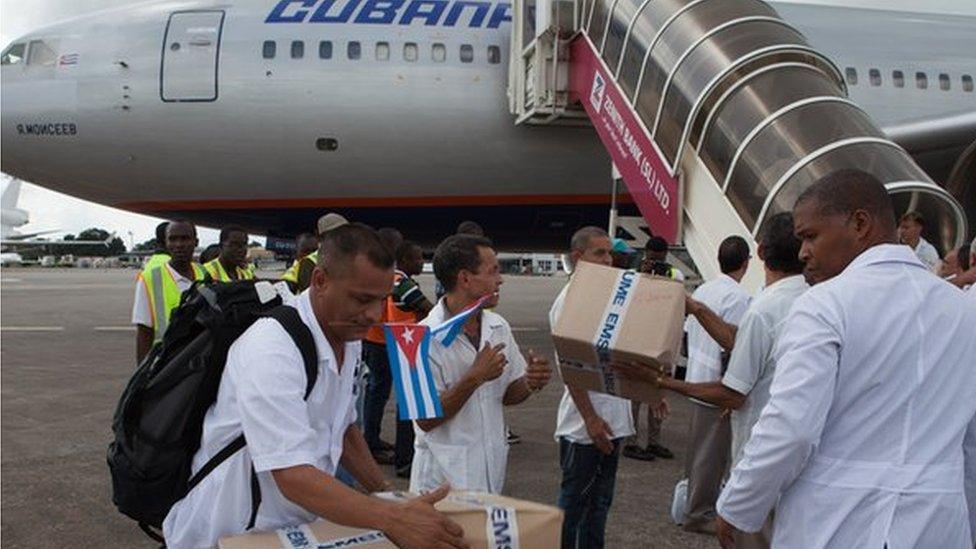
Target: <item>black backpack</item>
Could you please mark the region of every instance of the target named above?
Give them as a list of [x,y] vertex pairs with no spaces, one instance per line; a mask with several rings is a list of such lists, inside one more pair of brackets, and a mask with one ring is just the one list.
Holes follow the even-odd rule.
[[[144,532],[157,541],[164,541],[151,527],[159,529],[173,504],[180,500],[209,473],[246,444],[243,433],[215,455],[191,478],[192,459],[200,446],[204,416],[215,402],[230,345],[254,322],[261,317],[271,317],[280,323],[292,338],[302,355],[307,376],[306,399],[315,383],[318,371],[316,350],[312,335],[293,307],[282,305],[281,299],[269,282],[239,281],[197,284],[184,293],[161,343],[156,345],[139,365],[122,394],[113,418],[114,441],[108,447],[107,460],[112,478],[113,502],[122,513],[137,521]],[[252,512],[249,528],[253,526],[260,500],[257,478],[252,466]]]

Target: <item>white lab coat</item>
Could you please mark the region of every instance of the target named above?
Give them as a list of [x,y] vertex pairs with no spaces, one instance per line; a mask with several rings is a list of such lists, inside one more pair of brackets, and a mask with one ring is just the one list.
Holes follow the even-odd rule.
[[[504,353],[508,362],[501,376],[482,385],[476,389],[458,412],[444,423],[426,433],[415,424],[415,454],[411,469],[410,492],[428,492],[448,481],[454,489],[500,493],[504,485],[507,462],[508,448],[503,410],[503,397],[510,384],[525,375],[527,364],[516,343],[508,323],[499,315],[489,311],[482,311],[480,340],[482,347],[487,343],[494,345],[505,343]],[[429,357],[436,390],[441,393],[460,381],[474,363],[477,350],[462,333],[447,348],[435,339],[431,339]],[[451,316],[446,310],[443,297],[421,324],[436,326]]]
[[883,245],[872,247],[856,258],[838,277],[815,286],[796,301],[777,346],[777,364],[770,397],[718,502],[718,511],[728,522],[745,531],[758,531],[775,503],[776,517],[773,546],[785,548],[940,548],[972,548],[964,493],[963,436],[976,411],[976,340],[973,336],[976,312],[958,289],[932,275],[907,246]]

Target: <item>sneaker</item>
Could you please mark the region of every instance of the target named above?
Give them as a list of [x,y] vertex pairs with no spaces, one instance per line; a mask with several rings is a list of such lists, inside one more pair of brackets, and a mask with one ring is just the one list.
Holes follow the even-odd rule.
[[395,472],[396,477],[404,479],[409,479],[411,475],[411,465],[401,467],[397,468]]
[[622,453],[626,457],[632,459],[644,461],[655,461],[655,454],[650,449],[644,449],[634,444],[625,446]]
[[378,448],[378,450],[391,452],[395,449],[394,445],[387,442],[379,438]]
[[372,454],[373,457],[376,462],[381,465],[392,465],[394,462],[394,455],[392,451],[373,451]]
[[521,437],[509,429],[507,429],[507,441],[509,445],[513,445],[521,442]]
[[665,447],[657,443],[653,443],[649,445],[648,449],[651,453],[657,457],[665,459],[673,459],[674,455],[672,451]]

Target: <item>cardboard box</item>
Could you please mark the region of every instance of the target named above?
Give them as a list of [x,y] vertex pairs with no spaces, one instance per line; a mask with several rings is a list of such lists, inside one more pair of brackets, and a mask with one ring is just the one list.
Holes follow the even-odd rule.
[[[499,549],[511,547],[542,549],[560,547],[563,512],[555,507],[496,495],[474,492],[456,491],[435,506],[464,528],[466,539],[473,549]],[[353,547],[372,549],[396,548],[397,547],[380,532],[342,526],[324,521],[318,521],[308,525],[285,528],[274,532],[259,532],[220,539],[219,549],[325,549]],[[398,492],[379,495],[390,499],[405,499],[412,495]]]
[[682,283],[668,279],[589,263],[580,263],[573,273],[561,312],[552,333],[556,351],[560,360],[560,372],[565,383],[581,388],[645,402],[657,402],[660,398],[659,389],[653,384],[622,378],[606,367],[613,361],[634,361],[643,363],[660,372],[668,372],[679,359],[685,313],[685,291]]

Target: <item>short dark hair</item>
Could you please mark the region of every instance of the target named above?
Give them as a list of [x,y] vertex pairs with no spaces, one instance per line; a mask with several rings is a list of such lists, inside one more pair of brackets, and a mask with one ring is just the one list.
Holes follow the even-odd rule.
[[383,244],[390,250],[391,254],[395,255],[399,247],[404,240],[402,233],[397,229],[390,227],[384,227],[377,230],[376,232]]
[[912,221],[923,227],[925,226],[925,221],[924,217],[920,212],[916,211],[908,211],[900,217],[899,221],[911,220]]
[[464,234],[476,236],[485,236],[485,232],[481,225],[474,221],[467,220],[461,222],[456,229],[456,234]]
[[316,235],[310,232],[301,232],[295,237],[295,241],[296,243],[300,242],[305,239],[311,238],[313,239],[317,238]]
[[718,258],[721,272],[727,274],[738,270],[749,260],[750,254],[750,249],[748,244],[745,239],[737,235],[726,237],[721,243],[718,252]]
[[962,271],[970,269],[971,243],[966,243],[961,246],[957,252],[957,260]]
[[220,246],[217,244],[210,244],[200,253],[199,260],[200,264],[206,263],[210,261],[219,257],[220,253]]
[[165,234],[168,234],[168,230],[172,227],[178,225],[189,225],[193,230],[194,235],[198,234],[197,233],[197,229],[195,224],[187,219],[183,218],[173,220],[169,221],[166,225]]
[[380,239],[375,230],[361,223],[350,223],[331,230],[322,235],[318,251],[318,266],[334,276],[343,276],[358,256],[363,255],[375,266],[382,269],[391,269],[394,264],[394,258],[392,253]]
[[888,223],[888,228],[894,229],[895,225],[894,208],[889,194],[879,179],[870,173],[857,169],[841,169],[828,174],[814,183],[803,192],[796,201],[795,206],[811,199],[815,199],[822,214],[849,215],[860,209],[867,211],[884,223]]
[[660,253],[666,253],[668,250],[668,244],[667,240],[662,237],[658,236],[651,236],[645,244],[645,250]]
[[600,237],[609,238],[607,231],[599,227],[593,226],[585,226],[576,231],[571,238],[570,247],[571,251],[578,251],[582,253],[586,251],[590,244],[591,239]]
[[413,251],[418,250],[422,252],[422,248],[417,242],[406,240],[401,243],[396,252],[396,261],[399,263],[403,263],[406,259]]
[[764,251],[763,258],[764,263],[771,270],[791,274],[798,274],[803,272],[804,264],[799,258],[801,242],[795,234],[794,223],[792,214],[788,212],[783,212],[774,215],[766,221],[760,234],[761,242]]
[[445,291],[450,292],[456,287],[458,274],[463,270],[474,272],[478,270],[481,261],[479,247],[493,248],[491,241],[484,237],[466,234],[458,234],[446,238],[436,249],[433,262],[434,272],[436,277],[444,287]]
[[166,231],[169,224],[168,220],[157,224],[155,231],[157,243],[161,243],[165,242],[166,236]]
[[244,234],[246,239],[248,234],[246,230],[242,227],[238,225],[230,225],[222,228],[219,234],[219,243],[222,244],[233,234],[239,232]]

